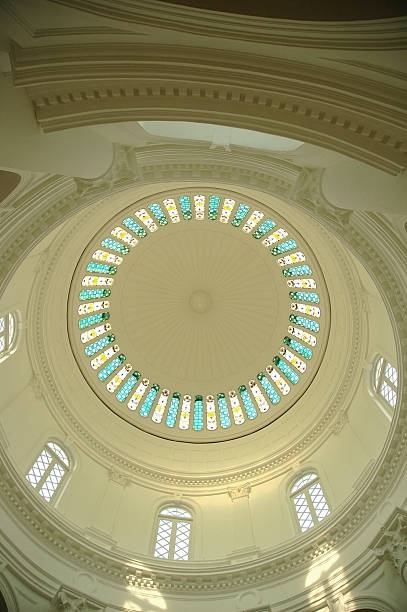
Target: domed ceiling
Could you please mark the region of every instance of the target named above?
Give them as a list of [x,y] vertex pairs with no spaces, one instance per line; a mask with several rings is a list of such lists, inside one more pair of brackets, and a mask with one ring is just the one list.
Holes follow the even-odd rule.
[[115,215],[97,231],[83,251],[72,279],[68,306],[69,338],[78,365],[92,390],[116,414],[138,428],[161,437],[186,442],[216,442],[246,435],[270,424],[290,408],[310,385],[321,363],[329,333],[330,313],[328,294],[321,269],[300,228],[294,228],[281,214],[241,194],[224,190],[209,190],[203,186],[194,190],[165,192],[136,201]]

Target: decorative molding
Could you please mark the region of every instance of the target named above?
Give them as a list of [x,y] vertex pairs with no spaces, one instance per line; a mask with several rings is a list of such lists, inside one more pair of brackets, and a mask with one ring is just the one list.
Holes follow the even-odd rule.
[[35,373],[33,372],[32,376],[30,380],[30,383],[34,391],[34,394],[37,399],[40,399],[44,397],[44,393],[40,377]]
[[333,423],[331,427],[331,430],[334,435],[339,435],[345,425],[349,422],[348,415],[346,410],[342,410],[338,413],[337,417]]
[[58,612],[62,611],[69,612],[103,612],[107,609],[103,604],[90,599],[85,595],[75,592],[67,587],[61,586],[57,593],[55,595],[50,604],[50,612]]
[[286,19],[273,19],[254,16],[218,12],[214,15],[211,11],[184,6],[179,6],[153,0],[140,0],[136,3],[130,3],[123,0],[118,0],[113,4],[108,0],[52,0],[52,2],[82,11],[98,15],[113,21],[120,21],[133,24],[158,27],[162,29],[201,35],[207,37],[219,37],[268,44],[283,45],[329,49],[395,49],[406,48],[406,42],[403,34],[407,27],[405,17],[371,20],[369,24],[363,21],[341,22],[295,21]]
[[389,560],[407,587],[407,512],[398,508],[396,508],[369,547],[380,561]]
[[249,498],[251,490],[251,485],[244,485],[233,488],[229,488],[228,490],[228,494],[232,502],[238,499],[245,498]]
[[344,596],[341,594],[336,597],[327,599],[327,604],[329,612],[347,612],[347,609],[344,602]]

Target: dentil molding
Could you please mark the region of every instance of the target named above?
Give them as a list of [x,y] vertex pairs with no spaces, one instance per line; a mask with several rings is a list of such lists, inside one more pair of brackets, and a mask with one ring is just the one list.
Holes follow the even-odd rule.
[[405,90],[346,72],[346,64],[340,70],[279,57],[223,50],[221,56],[218,50],[194,46],[188,47],[172,45],[129,43],[104,43],[21,48],[14,44],[10,51],[14,84],[19,87],[25,87],[40,126],[45,133],[75,127],[124,121],[163,120],[200,121],[279,134],[328,148],[396,175],[407,167],[407,142]]

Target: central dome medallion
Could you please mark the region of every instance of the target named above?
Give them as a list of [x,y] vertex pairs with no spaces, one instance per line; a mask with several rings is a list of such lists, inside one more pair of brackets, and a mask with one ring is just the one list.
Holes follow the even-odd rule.
[[74,355],[85,378],[102,401],[118,415],[139,428],[162,437],[188,442],[216,442],[246,435],[267,425],[281,415],[303,394],[315,375],[323,354],[329,327],[329,304],[322,273],[305,239],[277,212],[232,192],[213,193],[201,188],[193,193],[164,193],[134,203],[103,226],[86,247],[73,277],[69,302],[69,334]]

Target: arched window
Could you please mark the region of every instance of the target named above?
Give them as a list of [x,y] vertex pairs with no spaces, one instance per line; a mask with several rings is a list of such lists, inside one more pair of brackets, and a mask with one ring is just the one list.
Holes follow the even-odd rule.
[[16,315],[11,312],[4,314],[0,315],[0,362],[9,356],[13,351],[15,345],[17,328],[16,321]]
[[377,361],[374,373],[374,390],[393,408],[395,407],[397,399],[397,392],[398,376],[397,369],[382,357],[380,357]]
[[162,559],[185,560],[189,558],[192,517],[191,513],[183,507],[167,506],[160,511],[158,517],[157,534],[155,543],[154,556]]
[[320,483],[318,476],[315,472],[308,472],[300,477],[291,488],[290,495],[302,533],[303,532],[314,526],[331,513]]
[[66,453],[59,445],[54,442],[48,442],[27,474],[26,477],[29,482],[47,502],[51,500],[55,492],[70,468],[70,462]]

